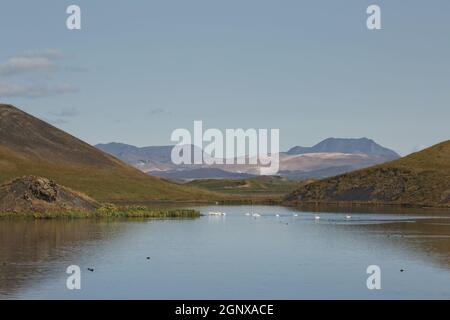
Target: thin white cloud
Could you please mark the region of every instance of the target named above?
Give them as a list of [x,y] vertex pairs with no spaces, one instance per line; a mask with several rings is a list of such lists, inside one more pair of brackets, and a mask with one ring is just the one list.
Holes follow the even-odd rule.
[[50,61],[46,58],[38,57],[13,57],[6,62],[0,66],[0,75],[10,75],[27,72],[36,71],[47,71],[55,68],[54,63]]
[[78,69],[61,65],[59,60],[64,58],[64,54],[59,49],[43,49],[39,50],[29,50],[11,57],[2,63],[0,61],[0,97],[13,98],[11,97],[30,98],[37,98],[63,94],[76,92],[78,89],[69,83],[57,82],[49,81],[49,77],[43,72],[66,71],[79,71]]
[[49,96],[76,92],[78,90],[73,85],[65,83],[55,84],[20,84],[14,83],[0,82],[0,97],[10,98],[14,97],[25,98],[37,98]]
[[27,51],[9,58],[9,59],[4,62],[0,64],[0,75],[6,76],[25,73],[40,71],[49,71],[58,69],[58,66],[55,61],[64,57],[61,51],[54,49],[45,49],[43,50],[33,50]]

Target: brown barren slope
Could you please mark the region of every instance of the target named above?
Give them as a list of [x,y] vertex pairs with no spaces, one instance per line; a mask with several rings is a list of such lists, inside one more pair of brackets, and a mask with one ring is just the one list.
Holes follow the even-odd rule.
[[354,172],[325,179],[305,185],[290,194],[286,199],[286,203],[292,204],[316,202],[325,203],[333,203],[337,202],[350,203],[397,204],[427,206],[439,206],[450,207],[450,139],[424,150],[410,155],[401,159]]
[[169,182],[156,177],[151,177],[111,156],[72,136],[10,105],[0,104],[0,185],[19,177],[31,175],[40,176],[54,180],[59,184],[84,193],[99,201],[142,201],[165,200],[200,201],[214,199],[218,196],[209,192]]

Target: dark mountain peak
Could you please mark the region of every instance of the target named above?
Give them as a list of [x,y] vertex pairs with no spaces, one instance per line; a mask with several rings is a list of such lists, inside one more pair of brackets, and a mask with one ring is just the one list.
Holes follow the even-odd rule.
[[102,147],[119,148],[123,148],[138,149],[138,147],[131,145],[123,143],[117,142],[112,142],[108,143],[104,143],[106,144],[101,143],[96,145],[96,147]]
[[315,145],[312,147],[304,147],[298,146],[291,149],[286,153],[293,155],[312,153],[329,153],[334,152],[356,154],[358,153],[372,155],[383,157],[389,160],[393,160],[401,157],[395,152],[378,144],[374,141],[365,137],[361,138],[328,138]]
[[325,143],[375,143],[373,140],[366,137],[358,138],[343,138],[329,137],[331,138],[327,138],[315,145],[319,145]]

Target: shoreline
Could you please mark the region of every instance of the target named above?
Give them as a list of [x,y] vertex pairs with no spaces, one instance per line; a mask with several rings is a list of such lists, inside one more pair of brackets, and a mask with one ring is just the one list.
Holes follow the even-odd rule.
[[117,207],[109,205],[101,208],[95,211],[73,211],[51,212],[6,212],[0,213],[0,220],[17,219],[31,219],[35,220],[58,219],[119,219],[123,218],[144,219],[189,219],[201,217],[201,213],[197,210],[193,209],[159,209],[141,206]]
[[54,212],[54,211],[44,212],[0,212],[0,220],[13,219],[32,219],[36,220],[57,219],[108,219],[133,218],[150,219],[188,219],[197,218],[203,216],[199,210],[188,207],[221,206],[279,206],[289,208],[301,212],[337,212],[386,213],[411,213],[415,211],[427,211],[431,210],[446,214],[450,214],[450,207],[442,206],[429,206],[409,204],[385,203],[351,202],[297,202],[285,203],[271,199],[258,201],[253,200],[223,201],[150,201],[136,203],[126,202],[126,205],[118,205],[117,202],[112,204],[106,204],[94,211],[79,210]]

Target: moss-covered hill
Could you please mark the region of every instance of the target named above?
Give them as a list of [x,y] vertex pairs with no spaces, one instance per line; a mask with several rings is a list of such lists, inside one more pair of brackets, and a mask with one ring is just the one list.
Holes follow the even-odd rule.
[[194,180],[185,184],[190,186],[215,192],[226,193],[224,194],[245,196],[247,199],[260,200],[261,198],[269,200],[280,200],[287,194],[304,184],[303,181],[290,180],[284,177],[272,176],[260,176],[258,177],[243,179],[204,179]]

